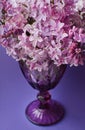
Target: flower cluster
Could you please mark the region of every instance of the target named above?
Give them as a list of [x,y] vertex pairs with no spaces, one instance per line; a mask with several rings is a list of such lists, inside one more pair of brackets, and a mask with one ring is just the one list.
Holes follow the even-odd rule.
[[23,60],[28,65],[30,69],[36,69],[40,71],[43,69],[46,70],[48,66],[50,60],[51,60],[58,66],[62,64],[68,64],[71,66],[78,66],[79,64],[83,65],[85,58],[85,4],[84,0],[1,0],[0,3],[0,43],[4,48],[5,46],[7,54],[12,56],[12,57],[18,61]]

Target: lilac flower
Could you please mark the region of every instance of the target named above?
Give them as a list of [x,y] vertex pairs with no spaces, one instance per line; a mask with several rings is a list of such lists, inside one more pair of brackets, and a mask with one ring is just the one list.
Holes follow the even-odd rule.
[[17,60],[17,61],[22,60],[28,65],[30,69],[38,70],[39,71],[43,70],[47,70],[48,68],[49,61],[52,60],[56,66],[58,66],[62,64],[68,64],[71,66],[77,66],[80,64],[84,64],[85,56],[85,4],[84,0],[1,0],[0,5],[0,45],[2,45],[6,50],[7,54],[12,56],[13,58]]

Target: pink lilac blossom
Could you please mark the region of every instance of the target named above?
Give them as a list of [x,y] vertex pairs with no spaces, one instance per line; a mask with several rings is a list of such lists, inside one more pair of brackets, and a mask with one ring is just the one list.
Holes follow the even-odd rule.
[[84,0],[1,0],[0,3],[0,45],[2,45],[6,50],[7,54],[12,56],[12,57],[18,61],[23,60],[28,65],[30,69],[36,69],[40,71],[43,69],[46,70],[48,67],[49,61],[52,60],[56,66],[58,66],[62,64],[68,64],[71,66],[78,66],[79,64],[83,65],[84,64],[85,56],[85,4]]

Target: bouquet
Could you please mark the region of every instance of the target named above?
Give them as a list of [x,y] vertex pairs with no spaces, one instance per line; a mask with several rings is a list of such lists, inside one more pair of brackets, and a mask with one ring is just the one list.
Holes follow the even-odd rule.
[[18,61],[22,61],[26,63],[29,67],[30,70],[39,70],[37,71],[47,70],[50,59],[57,66],[59,66],[63,64],[68,64],[71,66],[75,66],[82,65],[84,64],[85,56],[85,1],[83,0],[1,0],[0,3],[0,45],[1,45],[6,49],[6,53],[10,56],[10,55],[15,59]]

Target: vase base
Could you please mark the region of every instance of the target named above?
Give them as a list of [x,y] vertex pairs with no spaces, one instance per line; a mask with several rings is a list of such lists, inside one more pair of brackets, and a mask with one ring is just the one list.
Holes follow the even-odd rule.
[[50,100],[47,105],[46,108],[41,109],[40,107],[40,103],[39,100],[36,100],[34,101],[27,106],[26,111],[26,115],[29,120],[33,123],[37,125],[46,126],[51,125],[56,123],[62,119],[64,115],[64,109],[62,105],[56,101],[54,100]]

